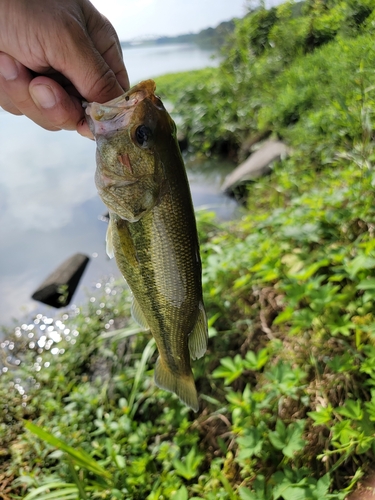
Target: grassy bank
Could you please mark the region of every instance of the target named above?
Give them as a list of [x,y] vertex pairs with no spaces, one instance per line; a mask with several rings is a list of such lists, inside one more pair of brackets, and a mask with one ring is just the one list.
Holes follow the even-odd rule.
[[[305,172],[302,183],[299,170],[292,159],[277,168],[271,179],[254,185],[250,195],[250,211],[235,223],[220,225],[209,213],[198,214],[203,259],[205,300],[210,324],[209,352],[193,366],[201,399],[201,411],[197,416],[182,406],[175,397],[155,388],[152,378],[156,349],[148,334],[138,333],[135,324],[128,324],[130,299],[122,284],[103,284],[103,296],[92,297],[85,308],[55,320],[43,317],[14,331],[13,345],[29,344],[26,360],[16,369],[18,355],[11,342],[4,347],[14,366],[1,376],[1,479],[12,487],[10,498],[35,498],[28,491],[36,491],[36,498],[87,498],[230,498],[254,499],[301,498],[341,498],[374,460],[374,402],[375,366],[373,298],[375,293],[373,222],[373,173],[347,161],[339,171],[328,168],[318,175]],[[43,440],[24,428],[23,418],[49,433]],[[35,344],[30,333],[40,335],[47,330],[43,341]]]
[[210,336],[208,353],[193,365],[202,407],[197,415],[186,409],[175,397],[154,387],[155,346],[149,335],[139,331],[130,319],[130,297],[123,283],[105,283],[83,308],[59,318],[37,317],[33,323],[8,332],[3,347],[5,369],[0,378],[0,493],[7,499],[166,499],[293,500],[344,499],[371,467],[375,458],[375,321],[373,304],[375,295],[375,181],[373,144],[374,84],[372,28],[372,4],[363,2],[322,4],[313,1],[298,11],[288,3],[270,11],[259,10],[239,23],[227,49],[227,58],[221,68],[157,78],[158,90],[173,102],[192,153],[202,155],[228,154],[240,158],[243,141],[265,130],[287,141],[293,147],[292,155],[275,166],[272,175],[249,186],[248,205],[240,220],[219,224],[209,212],[197,213],[203,265],[204,297],[208,315]]

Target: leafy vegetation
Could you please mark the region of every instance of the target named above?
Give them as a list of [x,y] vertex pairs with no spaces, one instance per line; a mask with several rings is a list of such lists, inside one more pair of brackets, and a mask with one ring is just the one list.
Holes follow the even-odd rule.
[[220,224],[211,213],[197,212],[202,254],[205,302],[208,314],[210,339],[207,355],[193,364],[202,408],[197,416],[181,405],[175,396],[157,389],[152,379],[156,353],[153,340],[130,322],[130,296],[122,283],[103,283],[102,293],[91,297],[83,310],[74,309],[57,319],[38,315],[33,322],[9,329],[1,346],[4,360],[0,380],[0,496],[6,499],[164,499],[295,500],[344,499],[375,461],[375,238],[375,182],[373,137],[374,89],[372,35],[374,6],[368,1],[324,2],[312,1],[296,7],[288,3],[270,11],[260,9],[238,22],[221,68],[159,78],[158,89],[172,100],[181,126],[186,131],[192,153],[209,154],[219,151],[239,156],[244,139],[267,130],[287,140],[292,147],[292,155],[275,166],[272,175],[249,186],[247,208],[238,220]]
[[[372,109],[374,94],[373,90],[375,55],[373,44],[374,2],[323,2],[312,0],[301,6],[288,2],[268,11],[261,9],[237,22],[235,31],[223,51],[224,60],[219,70],[212,70],[186,75],[186,85],[173,86],[171,77],[157,79],[158,91],[174,102],[176,114],[188,138],[191,152],[236,154],[246,139],[260,132],[272,132],[299,150],[303,149],[318,164],[329,159],[342,147],[349,148],[357,141],[362,141],[367,113]],[[329,36],[321,34],[332,25],[337,26]]]

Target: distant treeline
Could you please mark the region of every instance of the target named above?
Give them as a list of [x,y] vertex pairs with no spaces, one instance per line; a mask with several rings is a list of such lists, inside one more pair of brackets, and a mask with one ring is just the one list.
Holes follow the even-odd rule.
[[171,37],[167,36],[164,36],[149,40],[140,40],[139,42],[125,41],[121,42],[122,48],[127,48],[144,45],[151,45],[153,46],[158,45],[182,43],[193,43],[203,47],[218,48],[223,45],[228,35],[234,31],[235,25],[235,19],[231,19],[231,20],[220,23],[217,27],[213,28],[210,27],[206,29],[202,30],[198,33],[189,33]]
[[[223,46],[230,34],[234,32],[236,23],[240,18],[234,18],[228,21],[224,21],[214,28],[210,27],[203,30],[197,33],[189,33],[171,37],[172,36],[162,36],[157,38],[133,41],[122,41],[120,45],[124,48],[128,48],[136,46],[151,46],[181,43],[193,43],[205,48],[211,48],[218,49]],[[293,18],[297,18],[302,15],[302,11],[305,1],[302,1],[291,4],[292,16]],[[254,9],[250,9],[244,17],[245,18],[252,16],[256,11],[263,10],[259,6]],[[275,8],[271,9],[271,11],[276,12]]]

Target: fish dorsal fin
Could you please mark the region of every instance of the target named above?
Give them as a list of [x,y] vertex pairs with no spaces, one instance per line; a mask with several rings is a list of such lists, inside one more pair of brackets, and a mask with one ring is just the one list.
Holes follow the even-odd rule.
[[131,309],[131,314],[135,322],[145,330],[149,330],[150,329],[148,325],[147,321],[141,308],[138,302],[134,296],[133,295],[133,299]]
[[199,312],[197,321],[195,326],[188,339],[188,343],[189,347],[190,355],[193,360],[200,358],[204,355],[207,349],[208,340],[208,336],[207,321],[205,312],[204,307],[201,302],[199,305]]
[[109,258],[112,259],[114,256],[114,251],[112,237],[112,221],[110,218],[108,225],[106,236],[106,252]]
[[199,410],[199,406],[197,393],[194,380],[192,373],[183,376],[183,375],[177,373],[173,373],[165,363],[162,360],[159,356],[155,366],[154,377],[156,385],[162,389],[176,394],[182,402],[191,408],[196,412]]

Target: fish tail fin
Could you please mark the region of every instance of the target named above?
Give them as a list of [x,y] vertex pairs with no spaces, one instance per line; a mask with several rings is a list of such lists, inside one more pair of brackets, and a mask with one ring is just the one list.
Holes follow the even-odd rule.
[[185,376],[173,374],[167,366],[163,362],[160,357],[156,361],[154,376],[156,385],[160,388],[176,394],[182,402],[197,412],[199,409],[198,397],[193,376],[192,372],[191,374]]

